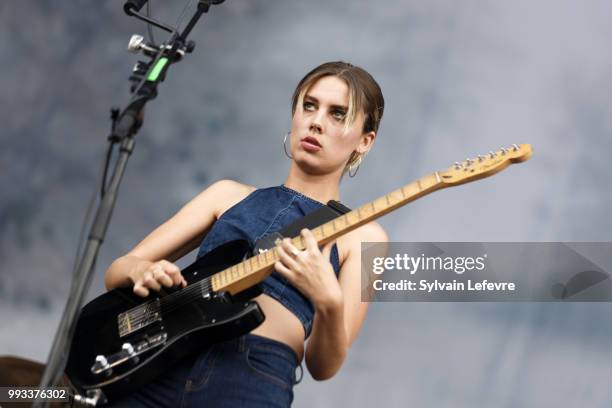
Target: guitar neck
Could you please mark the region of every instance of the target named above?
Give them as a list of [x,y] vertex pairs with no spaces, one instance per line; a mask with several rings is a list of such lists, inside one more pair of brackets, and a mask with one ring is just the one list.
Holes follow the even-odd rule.
[[[311,230],[319,246],[323,245],[418,198],[444,187],[438,172],[421,178],[330,221]],[[214,274],[211,278],[212,287],[214,291],[225,291],[234,294],[246,289],[260,282],[273,272],[275,262],[279,259],[276,247],[248,259],[231,267]],[[293,245],[301,250],[305,248],[301,235],[292,239]]]

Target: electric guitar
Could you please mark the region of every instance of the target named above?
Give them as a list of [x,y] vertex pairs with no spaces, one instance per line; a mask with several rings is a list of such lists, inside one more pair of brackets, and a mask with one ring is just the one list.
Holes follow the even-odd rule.
[[[251,256],[249,245],[242,241],[232,241],[215,249],[183,270],[182,274],[188,283],[187,287],[168,293],[153,292],[146,298],[135,295],[130,287],[115,289],[96,298],[84,306],[78,319],[65,371],[75,388],[84,395],[111,400],[126,394],[151,381],[179,360],[209,344],[242,335],[251,331],[263,322],[265,316],[253,298],[252,288],[271,274],[278,257],[275,247]],[[505,148],[455,164],[446,170],[433,173],[406,185],[358,208],[321,225],[311,230],[320,246],[383,215],[436,190],[462,184],[493,175],[511,164],[527,160],[533,154],[529,143]],[[305,248],[300,236],[292,238],[293,244],[300,250]]]

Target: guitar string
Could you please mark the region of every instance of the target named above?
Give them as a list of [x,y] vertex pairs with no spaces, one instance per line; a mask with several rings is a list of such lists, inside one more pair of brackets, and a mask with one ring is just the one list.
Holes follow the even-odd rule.
[[[202,291],[211,292],[212,286],[212,277],[215,275],[203,279],[182,290],[170,294],[159,299],[159,307],[155,307],[155,309],[163,312],[168,313],[188,303],[200,298]],[[144,321],[149,320],[154,311],[153,309],[147,310],[147,305],[156,305],[155,299],[138,307],[127,315],[130,320],[130,324],[136,326]],[[270,251],[274,254],[273,259],[275,263],[278,258],[274,249]],[[266,259],[264,268],[271,265],[267,257],[263,257]],[[215,274],[228,273],[231,268],[228,268]],[[248,259],[243,263],[252,262],[250,260],[260,255]]]
[[[131,325],[137,326],[144,321],[150,320],[151,316],[157,311],[165,313],[169,313],[184,305],[200,298],[202,291],[211,292],[213,276],[223,273],[230,273],[229,271],[240,264],[233,266],[201,280],[182,290],[170,294],[159,299],[159,306],[152,309],[147,309],[146,305],[155,305],[157,301],[153,300],[139,306],[128,315]],[[263,258],[263,268],[273,265],[279,258],[276,248],[272,248],[270,251],[266,251],[266,255],[259,254],[244,261],[245,267],[249,263],[253,264],[255,258]],[[272,253],[272,263],[268,258],[268,253]],[[261,262],[257,262],[258,268],[262,269]],[[305,246],[300,236],[301,247]],[[136,316],[133,315],[136,311]]]
[[[204,278],[196,283],[192,284],[192,286],[170,294],[159,299],[159,305],[153,300],[139,306],[134,310],[128,312],[128,317],[130,324],[136,326],[144,321],[149,320],[153,313],[157,311],[167,313],[171,312],[184,305],[202,297],[202,291],[211,292],[213,276],[223,273],[231,273],[230,270],[235,267],[241,264],[238,264],[219,272],[214,275]],[[268,267],[280,259],[275,247],[265,253],[263,257],[264,268]],[[242,269],[244,270],[249,261],[252,265],[254,258],[261,258],[263,254],[259,254],[242,262],[246,266]],[[324,239],[325,235],[321,226],[313,230],[315,237],[320,233]],[[272,263],[267,258],[268,252],[272,254]],[[157,307],[150,309],[146,308],[149,304]],[[305,246],[301,236],[300,238],[301,247]],[[256,263],[260,265],[261,261]]]
[[157,307],[151,309],[141,308],[145,310],[139,310],[140,313],[136,316],[130,315],[128,316],[131,326],[137,326],[144,322],[148,321],[154,312],[169,312],[180,306],[179,301],[183,301],[183,305],[201,297],[200,293],[203,290],[210,290],[211,288],[210,282],[201,282],[205,280],[203,279],[188,289],[187,288],[180,294],[184,295],[177,299],[175,307],[172,307],[173,301],[168,308],[163,306],[169,303],[165,302],[162,306],[161,300],[165,298],[161,298],[158,306],[155,301],[146,304],[152,304]]

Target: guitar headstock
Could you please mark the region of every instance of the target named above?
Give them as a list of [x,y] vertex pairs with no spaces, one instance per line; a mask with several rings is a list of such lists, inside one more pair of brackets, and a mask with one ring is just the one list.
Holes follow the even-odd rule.
[[457,185],[465,183],[490,176],[502,170],[511,164],[525,161],[529,159],[532,154],[532,148],[530,144],[513,145],[508,148],[501,148],[496,151],[492,151],[485,155],[479,155],[472,159],[469,158],[462,162],[457,162],[447,170],[439,172],[438,173],[442,182],[449,185]]

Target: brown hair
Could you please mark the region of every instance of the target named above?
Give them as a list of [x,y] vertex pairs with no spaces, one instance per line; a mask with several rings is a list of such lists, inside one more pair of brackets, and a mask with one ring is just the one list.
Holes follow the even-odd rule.
[[[296,107],[302,105],[305,94],[319,79],[328,76],[334,76],[344,80],[349,89],[349,103],[345,126],[345,132],[354,123],[360,110],[364,113],[364,122],[362,133],[367,133],[371,131],[377,132],[383,115],[384,107],[384,99],[379,85],[369,73],[360,67],[341,61],[322,63],[306,74],[298,84],[292,96],[292,115],[295,114]],[[352,154],[347,164],[347,168],[361,157],[357,154]]]

